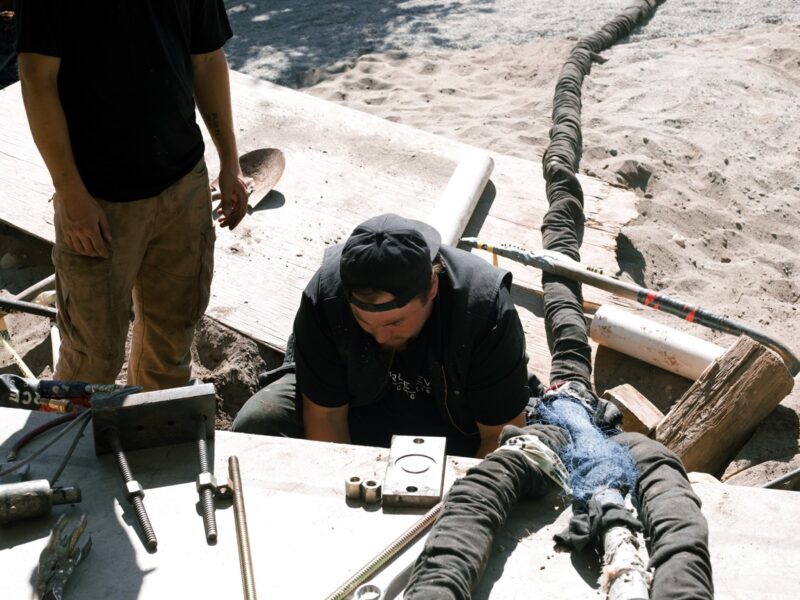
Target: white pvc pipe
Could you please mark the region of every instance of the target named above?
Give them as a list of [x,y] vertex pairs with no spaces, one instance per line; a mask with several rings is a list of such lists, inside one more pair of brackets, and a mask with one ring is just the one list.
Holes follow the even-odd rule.
[[459,241],[488,181],[494,166],[492,158],[487,154],[477,151],[472,151],[463,157],[459,162],[451,177],[443,194],[440,198],[435,207],[433,216],[429,222],[440,234],[444,244],[455,246]]
[[50,330],[51,347],[52,365],[52,371],[55,373],[59,357],[61,341],[60,332],[56,324],[52,323]]
[[639,316],[609,305],[602,305],[593,316],[589,335],[597,343],[692,380],[696,380],[709,364],[719,357],[726,350],[713,343],[702,340],[694,336],[648,320]]

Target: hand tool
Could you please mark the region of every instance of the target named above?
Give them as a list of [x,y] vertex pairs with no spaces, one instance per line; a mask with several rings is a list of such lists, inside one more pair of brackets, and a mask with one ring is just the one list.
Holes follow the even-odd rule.
[[81,547],[78,543],[87,526],[87,520],[86,515],[82,515],[77,525],[71,531],[67,529],[68,520],[66,516],[62,514],[56,523],[47,545],[41,553],[36,578],[36,588],[38,596],[41,600],[62,600],[64,589],[69,577],[77,566],[90,551],[92,543],[90,536]]
[[[247,152],[240,156],[239,160],[243,175],[251,180],[250,191],[248,199],[248,207],[253,208],[264,199],[279,181],[284,171],[286,162],[284,154],[278,149],[272,148],[261,148]],[[212,192],[212,200],[221,200],[221,193],[219,189],[219,181],[217,177],[211,182]]]
[[16,521],[38,517],[49,514],[54,505],[74,504],[81,501],[81,490],[76,487],[52,487],[47,479],[38,480],[0,484],[0,525],[7,525]]

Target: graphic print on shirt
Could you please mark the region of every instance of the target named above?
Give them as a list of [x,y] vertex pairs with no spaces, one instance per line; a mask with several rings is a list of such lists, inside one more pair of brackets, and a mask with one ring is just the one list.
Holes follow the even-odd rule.
[[414,382],[404,378],[402,372],[391,370],[389,373],[391,384],[396,392],[403,392],[409,400],[416,400],[419,394],[430,396],[431,392],[431,380],[419,374]]

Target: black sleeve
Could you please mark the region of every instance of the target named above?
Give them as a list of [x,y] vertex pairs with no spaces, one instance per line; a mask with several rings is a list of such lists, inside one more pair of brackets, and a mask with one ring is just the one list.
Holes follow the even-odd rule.
[[476,421],[483,425],[495,426],[506,423],[520,414],[528,401],[529,391],[527,385],[527,361],[525,337],[519,317],[506,287],[502,286],[497,297],[494,309],[491,314],[489,330],[473,349],[467,383],[467,398]]
[[17,53],[34,53],[61,58],[63,52],[65,12],[69,3],[62,0],[16,0],[15,5],[15,11],[17,34]]
[[191,54],[203,54],[215,51],[222,47],[228,39],[232,38],[232,31],[227,16],[223,0],[194,0],[192,10],[190,49]]
[[337,407],[347,405],[349,400],[345,362],[339,355],[331,332],[312,297],[317,297],[313,290],[318,280],[316,275],[303,294],[299,310],[296,315],[294,323],[296,372],[298,389],[315,403],[327,407]]

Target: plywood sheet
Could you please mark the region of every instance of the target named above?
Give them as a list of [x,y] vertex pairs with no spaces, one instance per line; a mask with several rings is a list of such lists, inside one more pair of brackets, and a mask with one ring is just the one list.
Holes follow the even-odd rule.
[[[464,144],[372,116],[240,74],[232,73],[232,92],[240,152],[260,147],[278,147],[286,154],[287,168],[276,192],[234,231],[218,230],[214,281],[208,314],[220,322],[279,350],[284,348],[303,287],[319,264],[325,247],[344,240],[355,225],[373,215],[390,211],[423,220],[433,215],[436,202],[461,156],[474,149]],[[0,114],[4,115],[0,135],[0,187],[3,191],[0,219],[45,240],[53,241],[50,179],[28,131],[19,84],[0,91]],[[547,205],[539,158],[532,153],[530,161],[490,152],[495,164],[489,187],[471,224],[486,241],[515,243],[534,248],[541,247],[539,227]],[[635,215],[633,194],[584,176],[587,224],[583,250],[584,262],[615,272],[615,237],[621,226]],[[530,305],[520,310],[527,335],[532,369],[546,379],[550,360],[540,316]],[[541,272],[501,259],[500,265],[513,271],[517,283],[525,289],[538,290]],[[600,304],[611,300],[607,293],[586,289],[586,300]],[[218,161],[211,143],[207,143],[207,160],[213,174]]]

